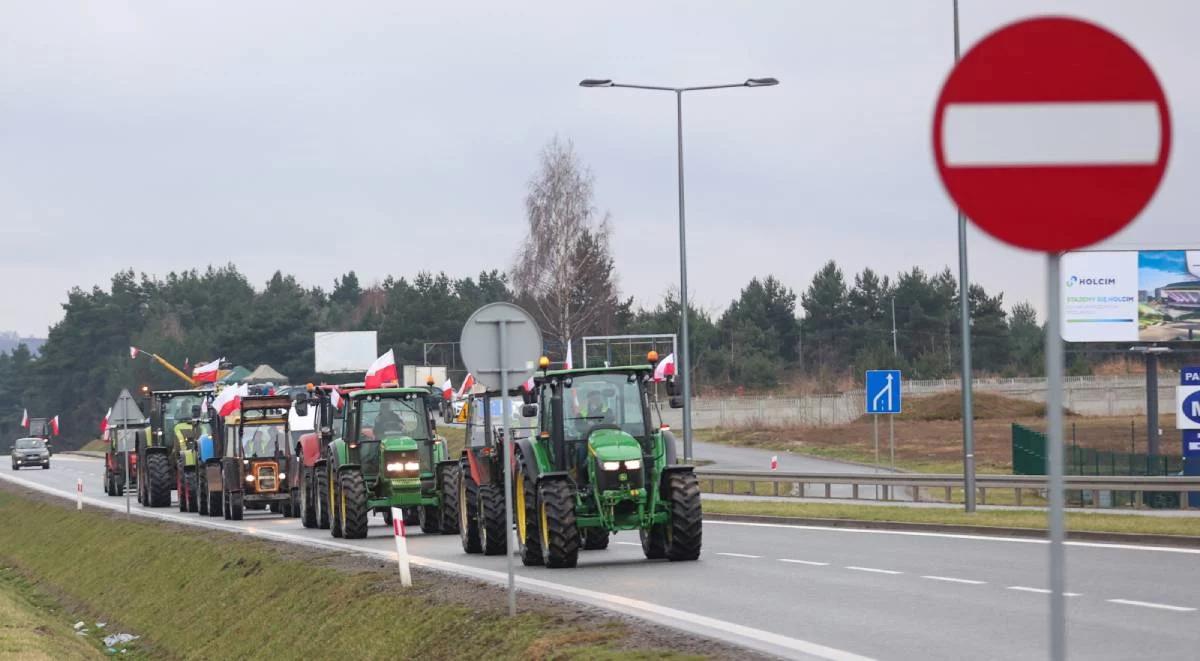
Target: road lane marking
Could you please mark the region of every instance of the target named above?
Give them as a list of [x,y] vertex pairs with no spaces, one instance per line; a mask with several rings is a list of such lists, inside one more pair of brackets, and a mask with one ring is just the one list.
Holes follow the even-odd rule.
[[[525,576],[519,575],[515,579],[520,589],[587,604],[620,614],[633,615],[650,622],[667,626],[690,633],[704,635],[762,652],[787,658],[805,655],[833,661],[872,661],[871,658],[833,647],[650,602]],[[299,533],[307,529],[298,528],[292,533],[270,530],[258,530],[255,537],[310,547],[336,550],[396,561],[395,551],[353,544],[325,537],[309,537]],[[251,535],[246,526],[217,519],[199,518],[162,510],[139,508],[131,512],[140,517],[245,535]],[[418,556],[411,556],[412,564],[434,570],[470,577],[501,586],[506,585],[508,578],[506,572]],[[0,473],[1,479],[68,500],[75,500],[75,494],[26,479]],[[124,510],[124,502],[86,496],[83,501],[92,506],[119,512]]]
[[[1008,586],[1006,589],[1010,590],[1028,592],[1043,594],[1049,594],[1052,592],[1048,589],[1022,586]],[[1064,597],[1074,597],[1081,596],[1081,593],[1068,592],[1064,592]]]
[[719,552],[715,554],[721,556],[742,558],[753,559],[758,559],[762,557],[758,555],[743,554],[739,553]]
[[[996,536],[918,531],[871,529],[812,525],[765,523],[736,521],[704,520],[704,525],[725,525],[820,531],[829,532],[927,537],[981,541],[1035,544],[1048,544],[1048,539]],[[1158,552],[1200,555],[1200,549],[1099,542],[1067,541],[1064,545],[1076,547],[1127,550],[1154,551]]]
[[1193,612],[1198,609],[1190,607],[1185,607],[1134,600],[1116,599],[1108,599],[1107,602],[1125,605],[1144,607],[1177,612]]
[[923,575],[922,578],[931,580],[955,583],[975,585],[981,585],[986,584],[986,581],[941,576],[933,575]]
[[619,541],[615,544],[622,545],[631,546],[635,546],[639,547],[642,545],[639,543],[628,542],[620,541]]
[[831,563],[824,562],[810,561],[795,559],[788,559],[784,558],[778,560],[781,562],[806,565],[815,566],[827,566]]
[[846,566],[845,569],[872,573],[892,575],[898,575],[904,573],[900,571],[866,567],[854,566]]

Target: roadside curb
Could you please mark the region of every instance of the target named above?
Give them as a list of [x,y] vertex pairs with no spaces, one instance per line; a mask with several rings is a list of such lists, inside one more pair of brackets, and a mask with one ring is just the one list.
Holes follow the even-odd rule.
[[[861,529],[912,531],[936,533],[965,534],[1038,539],[1047,539],[1048,531],[1039,529],[926,523],[802,517],[722,514],[704,512],[704,519],[720,521]],[[1183,548],[1200,548],[1200,537],[1157,534],[1140,534],[1067,530],[1067,541],[1110,542],[1137,545],[1152,545]]]

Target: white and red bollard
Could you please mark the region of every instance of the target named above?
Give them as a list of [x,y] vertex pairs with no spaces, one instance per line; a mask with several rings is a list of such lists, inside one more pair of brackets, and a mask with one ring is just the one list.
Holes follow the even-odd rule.
[[403,587],[411,587],[412,583],[404,520],[402,508],[392,507],[393,530],[397,553],[399,574]]
[[77,498],[77,510],[81,511],[83,507],[83,481],[81,478],[77,480],[76,488]]
[[770,462],[770,470],[775,471],[778,469],[778,456],[772,456]]

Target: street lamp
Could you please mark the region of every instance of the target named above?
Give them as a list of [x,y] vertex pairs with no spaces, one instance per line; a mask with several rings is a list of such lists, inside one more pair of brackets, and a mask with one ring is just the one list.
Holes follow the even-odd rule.
[[750,78],[740,83],[685,87],[658,86],[617,83],[610,79],[585,79],[580,81],[579,86],[590,88],[609,88],[613,87],[672,92],[676,94],[677,119],[678,193],[680,256],[680,292],[682,349],[680,355],[680,370],[683,376],[683,445],[684,461],[689,461],[692,457],[691,384],[687,284],[684,181],[682,116],[682,94],[686,92],[743,87],[751,88],[775,86],[780,82],[772,77]]

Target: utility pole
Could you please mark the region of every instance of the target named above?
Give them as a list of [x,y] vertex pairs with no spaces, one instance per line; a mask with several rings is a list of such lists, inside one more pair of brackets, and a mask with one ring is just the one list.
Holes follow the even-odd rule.
[[896,325],[895,298],[894,295],[891,299],[892,331],[892,336],[894,357],[898,358],[897,328]]

